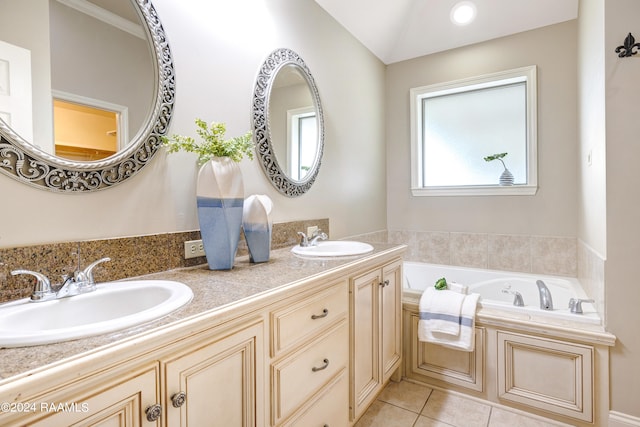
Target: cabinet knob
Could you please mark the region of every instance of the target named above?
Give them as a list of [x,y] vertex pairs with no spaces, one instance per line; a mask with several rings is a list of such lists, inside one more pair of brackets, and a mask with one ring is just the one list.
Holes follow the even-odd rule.
[[150,406],[145,409],[146,419],[151,422],[157,421],[161,416],[162,412],[162,406],[159,404],[155,404],[151,406]]
[[182,406],[186,401],[186,393],[181,391],[175,394],[171,397],[172,405],[173,407],[178,408]]
[[389,280],[386,280],[384,281],[379,284],[381,287],[385,287],[389,285],[390,284]]
[[318,319],[323,318],[327,316],[329,311],[328,310],[326,307],[324,310],[323,308],[322,314],[318,315],[313,314],[311,317],[311,319],[315,320]]
[[312,371],[315,372],[323,370],[327,368],[329,364],[329,360],[325,358],[323,361],[323,365],[320,367],[312,367]]

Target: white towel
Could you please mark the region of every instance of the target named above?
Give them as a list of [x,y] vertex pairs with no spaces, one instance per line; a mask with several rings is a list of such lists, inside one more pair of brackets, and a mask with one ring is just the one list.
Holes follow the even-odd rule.
[[438,290],[434,287],[428,287],[423,294],[420,300],[420,318],[423,322],[423,326],[432,331],[457,336],[460,332],[460,317],[462,305],[466,295],[460,293],[448,290]]
[[[465,296],[462,304],[460,316],[460,334],[454,335],[443,333],[430,329],[423,319],[419,321],[418,330],[418,337],[420,341],[434,343],[442,345],[446,347],[469,352],[473,351],[475,346],[475,315],[479,298],[479,294],[473,293]],[[420,317],[422,319],[423,314],[421,310]]]

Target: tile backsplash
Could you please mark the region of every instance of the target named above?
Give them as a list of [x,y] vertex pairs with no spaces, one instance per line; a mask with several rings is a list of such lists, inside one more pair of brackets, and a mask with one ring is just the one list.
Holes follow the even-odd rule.
[[[52,284],[60,283],[63,276],[72,274],[77,268],[81,268],[98,259],[110,256],[111,261],[99,265],[95,270],[95,276],[97,281],[110,281],[168,270],[205,264],[205,257],[184,259],[184,241],[200,239],[200,231],[191,231],[119,238],[47,244],[24,247],[0,249],[0,302],[4,302],[27,297],[31,294],[33,287],[33,278],[26,275],[11,276],[10,272],[18,268],[40,272],[49,278]],[[272,249],[294,246],[299,240],[296,232],[305,230],[309,226],[316,225],[330,235],[328,219],[316,219],[273,224]],[[246,243],[242,235],[238,250],[238,257],[248,253]]]
[[[575,238],[561,237],[430,231],[382,230],[348,238],[372,242],[405,244],[409,247],[404,259],[412,261],[510,271],[578,277],[584,282],[588,293],[600,301],[603,293],[603,261]],[[184,259],[184,241],[200,239],[200,231],[190,231],[143,236],[47,244],[24,247],[0,249],[0,303],[29,296],[33,287],[33,278],[24,275],[12,276],[9,271],[19,268],[41,272],[51,279],[52,284],[59,283],[62,277],[102,257],[109,257],[113,260],[100,265],[95,271],[96,279],[100,281],[115,280],[179,268],[206,264],[205,257]],[[309,226],[316,225],[329,234],[329,219],[314,219],[273,224],[272,249],[294,246],[299,240],[296,231],[304,231]],[[247,255],[246,243],[242,236],[238,250],[238,256]]]

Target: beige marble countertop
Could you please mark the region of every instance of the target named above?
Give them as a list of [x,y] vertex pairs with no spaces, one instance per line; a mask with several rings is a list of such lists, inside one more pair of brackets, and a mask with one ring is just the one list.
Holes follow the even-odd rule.
[[303,259],[292,254],[289,248],[272,250],[269,262],[256,264],[250,263],[247,256],[237,258],[233,269],[228,271],[210,271],[206,265],[189,268],[173,270],[142,276],[147,279],[157,279],[174,280],[187,284],[193,290],[194,296],[191,302],[166,316],[151,322],[111,333],[76,340],[37,346],[0,349],[0,386],[18,376],[23,376],[33,370],[77,356],[111,346],[125,339],[143,335],[199,315],[229,307],[242,301],[259,298],[280,287],[291,285],[317,275],[327,274],[332,271],[390,251],[404,252],[404,246],[392,244],[373,244],[374,252],[360,256],[328,259]]

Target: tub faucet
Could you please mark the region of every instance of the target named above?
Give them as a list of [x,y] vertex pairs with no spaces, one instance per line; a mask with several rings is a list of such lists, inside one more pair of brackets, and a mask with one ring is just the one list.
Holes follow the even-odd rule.
[[506,294],[510,294],[514,296],[513,305],[519,307],[523,307],[525,306],[522,295],[517,291],[513,290],[510,289],[510,285],[507,285],[501,292]]
[[540,303],[540,308],[544,310],[553,310],[553,302],[551,293],[544,282],[541,280],[537,280],[536,283],[539,291]]

